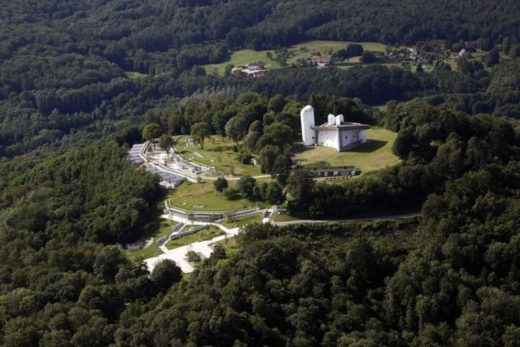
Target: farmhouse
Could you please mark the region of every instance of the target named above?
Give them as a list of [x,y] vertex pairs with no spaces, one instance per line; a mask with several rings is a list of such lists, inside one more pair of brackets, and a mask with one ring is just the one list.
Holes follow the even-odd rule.
[[310,58],[311,65],[323,66],[327,66],[331,64],[332,62],[332,56],[330,55],[315,55]]
[[469,56],[469,52],[465,49],[461,49],[458,53],[457,55],[459,59],[467,58]]
[[344,122],[344,115],[336,115],[329,114],[328,118],[328,122],[319,126],[315,126],[315,118],[313,106],[308,105],[301,110],[301,118],[302,138],[304,146],[319,145],[333,148],[339,151],[344,151],[367,142],[365,130],[369,129],[369,125],[351,122]]
[[245,75],[251,77],[260,77],[264,75],[267,71],[265,68],[264,64],[260,62],[257,62],[253,63],[249,63],[242,67],[234,68],[231,70],[231,74],[235,76],[241,75]]

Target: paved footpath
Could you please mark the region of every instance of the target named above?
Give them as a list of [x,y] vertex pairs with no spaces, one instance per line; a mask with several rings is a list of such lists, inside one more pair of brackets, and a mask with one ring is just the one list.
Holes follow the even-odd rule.
[[[187,273],[193,272],[194,268],[187,260],[187,253],[193,251],[200,254],[205,258],[209,257],[213,251],[212,245],[227,238],[234,237],[240,232],[240,228],[229,229],[218,223],[194,222],[178,217],[172,217],[168,215],[163,215],[162,218],[173,220],[188,225],[213,225],[223,230],[226,234],[205,241],[197,242],[169,250],[164,245],[159,247],[164,253],[158,256],[143,260],[151,273],[157,264],[166,259],[172,260],[181,268],[182,272]],[[281,222],[275,222],[269,219],[276,210],[274,205],[270,210],[271,213],[269,217],[263,219],[261,223],[270,223],[277,226],[281,226],[298,224],[319,223],[334,223],[345,222],[389,220],[414,217],[419,216],[421,213],[411,213],[369,217],[335,220],[300,220]]]
[[342,219],[320,220],[301,220],[287,221],[281,222],[271,221],[271,224],[278,226],[294,225],[303,224],[330,223],[328,224],[347,222],[358,222],[381,221],[394,220],[399,219],[416,217],[420,216],[420,213],[416,212],[412,213],[396,214],[393,215],[365,217]]
[[146,259],[144,261],[149,271],[152,272],[156,265],[162,261],[167,259],[172,260],[181,268],[182,272],[187,273],[193,272],[194,268],[187,260],[187,253],[193,251],[200,254],[205,258],[209,257],[213,251],[212,245],[227,238],[236,236],[239,232],[239,228],[229,229],[220,224],[215,223],[195,222],[191,222],[183,218],[171,217],[168,215],[163,215],[162,218],[173,220],[177,222],[184,223],[188,225],[213,225],[223,230],[226,234],[214,238],[209,240],[192,243],[191,244],[179,247],[169,250],[164,245],[159,248],[165,253],[158,256]]

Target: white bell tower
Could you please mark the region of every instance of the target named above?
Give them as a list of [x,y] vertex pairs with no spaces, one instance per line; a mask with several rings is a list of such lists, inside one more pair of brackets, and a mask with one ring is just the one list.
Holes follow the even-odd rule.
[[312,106],[308,105],[302,109],[300,114],[301,118],[302,136],[303,145],[308,146],[315,144],[315,139],[316,133],[314,129],[311,128],[315,126],[315,119],[314,110]]

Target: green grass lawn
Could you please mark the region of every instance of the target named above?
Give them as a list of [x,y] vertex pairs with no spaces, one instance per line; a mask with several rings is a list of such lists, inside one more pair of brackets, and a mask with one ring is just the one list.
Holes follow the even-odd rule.
[[327,162],[332,166],[355,166],[364,173],[379,170],[399,163],[399,158],[392,153],[392,146],[397,135],[389,130],[381,128],[372,128],[367,130],[367,138],[371,141],[361,146],[345,152],[337,152],[335,149],[321,146],[305,150],[295,155],[294,158],[300,165],[307,166],[311,166],[315,163],[323,161]]
[[[235,66],[241,66],[253,62],[260,61],[264,63],[268,69],[276,69],[281,67],[279,63],[273,60],[267,58],[268,53],[275,57],[275,51],[271,50],[257,51],[248,49],[232,52],[230,60],[223,63],[205,65],[204,68],[208,74],[218,73],[219,75],[223,75],[227,65],[231,64]],[[348,44],[355,42],[339,41],[315,40],[294,45],[288,48],[289,56],[287,60],[287,65],[295,64],[301,59],[307,60],[315,53],[330,54],[347,47]],[[358,42],[363,46],[365,51],[380,52],[385,52],[386,45],[376,42]]]
[[[212,181],[208,182],[203,182],[195,184],[186,182],[181,185],[170,192],[169,196],[170,206],[184,210],[199,211],[227,211],[238,210],[251,207],[255,207],[256,203],[251,202],[245,199],[231,200],[227,200],[223,193],[216,191]],[[229,181],[229,185],[233,187],[238,183],[235,181]]]
[[208,74],[212,74],[216,71],[219,75],[223,75],[227,65],[231,64],[235,66],[241,66],[250,63],[260,61],[265,64],[266,68],[270,69],[281,68],[278,62],[268,59],[267,54],[269,52],[274,56],[275,54],[273,50],[256,51],[251,49],[244,49],[232,53],[229,61],[223,63],[217,64],[210,64],[203,66]]
[[[290,57],[288,60],[288,64],[296,63],[300,59],[307,59],[315,53],[328,54],[332,54],[347,47],[351,43],[356,43],[356,42],[340,41],[314,40],[289,47],[289,53]],[[384,53],[387,46],[384,44],[376,42],[358,42],[357,43],[362,45],[365,51],[379,52]],[[352,57],[353,61],[359,62],[359,57]]]
[[239,219],[227,221],[221,224],[228,228],[232,228],[241,227],[250,224],[255,223],[259,223],[261,222],[263,218],[263,214],[261,213],[259,214]]
[[178,223],[174,221],[161,218],[160,227],[159,231],[157,235],[155,235],[156,239],[161,238],[159,237],[165,236],[171,234],[172,230],[172,227],[178,224]]
[[231,238],[226,238],[226,239],[219,242],[217,243],[223,246],[227,256],[230,257],[234,255],[238,252],[240,248],[238,244],[236,236]]
[[203,151],[197,143],[194,147],[186,147],[186,141],[191,138],[187,136],[182,137],[176,147],[178,153],[188,160],[205,165],[214,167],[225,175],[243,176],[244,175],[257,176],[262,174],[259,168],[253,165],[247,165],[240,163],[237,159],[237,153],[233,151],[234,141],[218,135],[212,135],[210,138],[205,140]]
[[[225,232],[214,226],[211,226],[198,232],[178,239],[167,242],[165,246],[170,250],[176,248],[190,244],[196,242],[204,241],[209,240],[215,237],[220,236],[225,234]],[[189,228],[184,230],[190,229]]]
[[164,236],[168,235],[172,232],[172,227],[178,224],[174,221],[160,218],[158,222],[153,224],[152,229],[146,233],[150,236],[154,238],[154,242],[149,246],[145,248],[141,249],[137,251],[126,251],[126,253],[130,259],[138,261],[144,259],[156,256],[162,253],[155,241]]
[[138,251],[126,251],[128,258],[134,261],[141,261],[145,259],[157,256],[161,254],[162,254],[162,252],[154,241],[151,245]]

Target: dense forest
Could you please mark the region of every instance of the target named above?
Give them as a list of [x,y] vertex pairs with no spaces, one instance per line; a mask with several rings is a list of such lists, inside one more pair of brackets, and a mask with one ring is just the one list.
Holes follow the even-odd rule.
[[212,345],[329,346],[518,346],[520,335],[519,249],[518,162],[502,167],[485,169],[470,173],[451,183],[443,194],[430,196],[423,208],[421,221],[282,228],[255,225],[239,238],[241,249],[237,255],[231,257],[222,252],[216,253],[189,281],[172,289],[153,310],[143,306],[116,333],[116,344],[123,346]]
[[453,1],[422,4],[420,11],[414,1],[389,2],[384,0],[370,1],[327,1],[316,4],[310,1],[266,1],[244,0],[220,1],[105,1],[85,0],[70,2],[48,0],[38,1],[7,2],[0,10],[0,156],[12,157],[39,148],[65,148],[77,140],[105,137],[116,129],[137,123],[146,110],[161,105],[172,107],[181,99],[196,93],[235,96],[240,92],[252,90],[270,95],[281,93],[305,98],[317,92],[362,98],[365,103],[381,105],[392,99],[402,100],[420,96],[432,96],[431,102],[437,104],[447,102],[468,113],[488,112],[519,117],[518,67],[498,67],[490,73],[480,68],[466,69],[466,73],[454,73],[440,66],[434,74],[415,74],[396,68],[370,66],[349,71],[336,70],[292,69],[270,73],[268,78],[257,80],[206,76],[200,65],[225,61],[233,50],[244,48],[260,49],[281,47],[311,39],[329,39],[384,42],[390,44],[413,44],[425,40],[441,39],[455,46],[470,40],[486,51],[499,46],[507,50],[517,47],[520,40],[518,20],[519,4],[514,1],[501,1],[490,9],[487,1]]
[[[43,159],[30,155],[1,162],[1,284],[0,288],[1,342],[7,346],[99,346],[188,345],[413,346],[516,346],[519,339],[519,276],[520,256],[518,252],[519,144],[518,127],[514,120],[483,115],[473,116],[416,100],[390,106],[382,118],[373,118],[399,133],[393,150],[404,160],[401,165],[344,185],[315,185],[303,174],[297,172],[288,177],[287,188],[292,198],[290,208],[304,209],[313,216],[326,217],[322,212],[332,204],[344,204],[346,213],[360,213],[356,206],[372,211],[392,209],[392,205],[422,207],[421,217],[403,221],[284,227],[250,225],[238,239],[238,252],[218,246],[212,256],[203,262],[190,279],[182,280],[179,267],[165,261],[150,274],[140,263],[131,263],[114,244],[140,236],[152,220],[161,191],[155,177],[134,168],[126,161],[124,149],[135,130],[117,134],[116,141],[101,142]],[[243,105],[231,118],[271,112],[294,103],[281,97],[268,99],[248,92],[222,110],[226,112]],[[348,98],[313,97],[318,109],[350,107],[350,113],[366,117],[362,107]],[[148,120],[177,119],[184,110],[168,115],[148,113]],[[269,141],[272,129],[268,125],[256,140]],[[271,116],[279,132],[285,127]]]
[[[520,91],[520,2],[511,0],[404,1],[216,0],[23,0],[3,2],[0,10],[0,344],[4,346],[294,346],[520,346]],[[120,245],[137,240],[156,226],[165,192],[156,176],[133,167],[126,158],[129,146],[147,139],[152,127],[164,136],[187,134],[194,136],[221,135],[236,141],[236,154],[243,163],[258,157],[261,171],[274,177],[269,184],[258,184],[249,177],[240,179],[237,190],[243,197],[278,203],[286,199],[288,210],[295,215],[323,219],[418,210],[421,215],[403,220],[286,226],[250,224],[235,240],[237,246],[221,245],[187,277],[172,261],[164,261],[150,273],[143,263],[128,258]],[[309,40],[374,41],[396,46],[436,41],[453,53],[469,45],[486,53],[482,60],[459,59],[456,68],[439,60],[429,72],[377,63],[343,69],[288,66],[256,79],[207,73],[201,65],[226,62],[234,50],[280,49]],[[314,182],[304,170],[292,170],[291,145],[298,136],[300,108],[312,103],[321,122],[329,112],[343,113],[347,119],[382,126],[397,133],[393,151],[402,163],[337,185]]]

